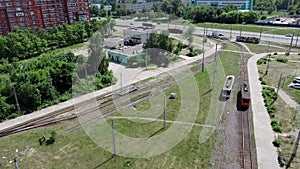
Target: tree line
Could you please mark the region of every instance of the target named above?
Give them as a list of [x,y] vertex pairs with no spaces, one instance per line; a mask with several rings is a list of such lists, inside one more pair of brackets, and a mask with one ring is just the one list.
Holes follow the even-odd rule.
[[[9,63],[6,61],[0,65],[0,79],[1,77],[0,86],[0,121],[16,117],[20,115],[27,114],[40,109],[69,99],[73,96],[72,92],[80,91],[80,95],[86,93],[103,88],[110,85],[114,82],[114,78],[112,72],[107,70],[108,65],[102,66],[105,71],[99,72],[99,71],[92,74],[88,72],[88,77],[85,76],[86,67],[90,67],[87,65],[78,63],[78,59],[82,59],[82,57],[76,56],[70,52],[56,54],[52,53],[44,54],[40,57],[33,58],[26,61]],[[89,58],[86,64],[90,64],[94,60]],[[21,111],[18,111],[17,102],[19,105]],[[76,68],[76,72],[74,72],[75,66]]]
[[40,29],[36,32],[29,28],[23,29],[19,27],[15,27],[12,32],[9,32],[7,36],[0,36],[0,59],[6,59],[10,62],[27,59],[40,54],[49,50],[68,46],[86,41],[94,32],[101,28],[106,27],[106,29],[100,29],[108,33],[113,26],[114,22],[109,19],[105,20],[99,21],[94,20],[90,21],[77,22],[73,25],[66,24],[47,29]]
[[[45,38],[46,45],[45,50],[49,50],[53,47],[60,47],[78,42],[91,35],[89,46],[89,56],[76,56],[72,53],[64,50],[56,50],[45,52],[38,57],[31,58],[26,60],[16,61],[10,62],[9,58],[2,58],[0,64],[0,122],[4,120],[14,118],[20,115],[27,114],[40,109],[83,94],[109,86],[115,82],[112,71],[108,71],[108,61],[103,50],[103,38],[109,30],[109,21],[104,21],[98,22],[92,21],[90,25],[92,29],[86,31],[86,35],[79,38],[69,37],[65,37],[65,42],[58,42],[54,46],[48,45],[49,41]],[[38,51],[30,51],[32,52],[23,53],[17,56],[24,57],[16,59],[24,59],[29,58],[30,54]],[[28,30],[20,30],[22,38],[28,36]],[[39,39],[41,31],[36,34],[29,34]],[[46,35],[51,36],[51,33],[42,30]],[[71,30],[72,26],[63,25]],[[74,31],[72,35],[78,37]],[[87,24],[84,21],[82,25]],[[23,51],[14,51],[18,53]],[[99,28],[98,32],[95,28]],[[16,32],[11,33],[16,35]],[[73,40],[73,42],[68,42]]]
[[275,11],[280,10],[287,10],[287,13],[288,11],[290,15],[299,14],[300,14],[300,0],[267,0],[269,1],[263,0],[254,0],[254,7],[253,7],[255,10],[268,11],[269,15],[270,14]]
[[[195,23],[204,22],[208,22],[227,23],[231,24],[236,23],[252,23],[258,20],[259,20],[260,16],[258,12],[253,11],[245,12],[238,12],[238,11],[237,7],[231,4],[223,8],[218,8],[214,6],[187,6],[182,3],[181,0],[175,0],[170,2],[168,1],[164,1],[162,5],[161,10],[166,13],[175,15],[175,16],[194,21]],[[159,12],[160,8],[153,8],[157,11],[154,12]]]

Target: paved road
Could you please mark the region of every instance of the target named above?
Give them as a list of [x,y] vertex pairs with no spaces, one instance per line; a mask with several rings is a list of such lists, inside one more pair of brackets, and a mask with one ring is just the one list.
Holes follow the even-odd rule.
[[278,155],[277,154],[276,148],[271,144],[274,139],[274,133],[270,125],[271,121],[268,114],[266,107],[264,105],[262,94],[262,88],[259,78],[258,69],[256,64],[258,59],[264,57],[268,53],[263,53],[255,55],[248,60],[247,68],[248,70],[248,77],[249,81],[252,104],[251,108],[252,108],[253,115],[254,133],[256,145],[257,161],[258,165],[258,169],[275,169],[280,168],[277,160]]
[[[266,41],[275,42],[283,44],[290,44],[291,40],[291,37],[286,37],[283,35],[270,34],[266,33],[262,33],[261,41]],[[141,26],[143,22],[138,22],[133,19],[130,20],[116,19],[116,23],[117,25],[128,26],[128,27],[133,26]],[[169,28],[179,28],[184,30],[185,32],[188,28],[188,26],[186,25],[178,25],[161,23],[160,25],[156,24],[158,30],[166,30]],[[224,29],[208,28],[207,30],[207,34],[211,34],[211,32],[216,31],[217,31],[223,34],[227,37],[230,37],[230,30]],[[255,32],[250,32],[242,31],[242,36],[254,36],[258,37],[259,35],[259,33]],[[205,28],[200,27],[196,27],[196,29],[194,33],[198,35],[203,35],[204,29]],[[236,36],[240,35],[240,31],[232,30],[232,37],[236,37]],[[293,44],[297,43],[296,42],[296,38],[294,38]]]

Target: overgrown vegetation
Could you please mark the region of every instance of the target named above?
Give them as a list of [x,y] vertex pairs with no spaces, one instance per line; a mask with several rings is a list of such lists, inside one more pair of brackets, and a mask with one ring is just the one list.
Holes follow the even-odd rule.
[[271,118],[274,118],[275,116],[276,108],[273,104],[276,100],[277,99],[277,95],[274,88],[270,87],[263,87],[262,96],[263,96],[265,105],[269,114]]
[[277,56],[276,61],[283,63],[287,63],[288,61],[288,59],[283,57],[278,57]]
[[87,40],[87,38],[91,37],[94,32],[101,30],[103,34],[108,34],[114,25],[114,21],[108,20],[97,21],[93,20],[89,22],[90,21],[77,22],[73,25],[63,24],[65,25],[56,26],[47,30],[41,28],[36,34],[32,29],[22,29],[16,26],[13,31],[6,36],[0,36],[0,59],[8,60],[10,62],[27,59],[53,49],[69,46],[74,44],[83,42]]
[[258,65],[265,64],[266,64],[268,59],[266,58],[260,58],[257,62]]
[[260,77],[259,80],[260,80],[262,85],[267,85],[268,84],[267,80],[263,77]]
[[280,141],[279,139],[276,139],[272,142],[275,147],[280,147],[281,142]]
[[2,60],[0,67],[0,87],[0,121],[8,119],[14,118],[20,115],[27,114],[40,109],[69,99],[73,96],[74,97],[111,85],[114,81],[113,73],[108,70],[108,61],[103,50],[103,36],[101,32],[96,32],[90,40],[89,49],[89,57],[79,57],[70,52],[56,50],[52,52],[45,53],[39,57],[29,59],[24,61],[20,61],[11,63],[7,60]]

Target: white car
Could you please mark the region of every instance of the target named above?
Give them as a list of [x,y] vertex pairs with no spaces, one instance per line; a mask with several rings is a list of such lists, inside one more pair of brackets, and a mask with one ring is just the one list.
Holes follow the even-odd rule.
[[296,89],[299,89],[300,91],[300,83],[292,83],[288,85],[288,87]]
[[284,36],[288,37],[292,37],[294,35],[292,34],[287,34]]
[[293,79],[293,83],[300,83],[300,77],[296,77]]

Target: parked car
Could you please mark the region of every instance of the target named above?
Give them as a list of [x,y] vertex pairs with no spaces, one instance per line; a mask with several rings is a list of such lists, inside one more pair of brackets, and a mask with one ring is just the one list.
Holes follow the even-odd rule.
[[300,83],[300,77],[296,77],[293,79],[293,83]]
[[293,34],[287,34],[284,36],[289,37],[293,37]]
[[300,91],[300,83],[292,83],[288,85],[288,87],[296,89],[299,89]]

